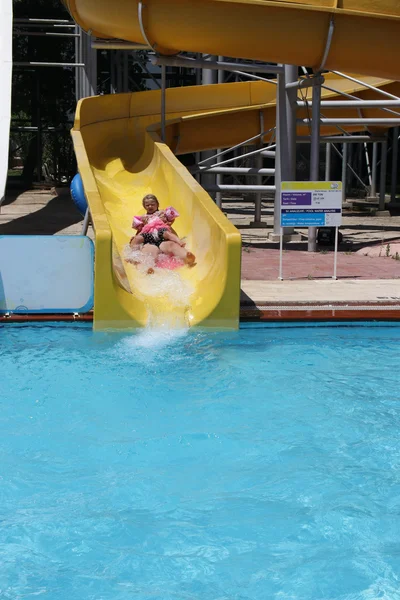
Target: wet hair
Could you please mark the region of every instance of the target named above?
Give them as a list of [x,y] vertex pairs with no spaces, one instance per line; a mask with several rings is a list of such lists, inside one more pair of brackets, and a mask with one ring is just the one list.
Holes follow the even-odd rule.
[[157,204],[157,209],[159,206],[159,202],[156,196],[152,194],[148,194],[146,195],[145,195],[142,201],[143,208],[146,200],[151,200],[156,202]]

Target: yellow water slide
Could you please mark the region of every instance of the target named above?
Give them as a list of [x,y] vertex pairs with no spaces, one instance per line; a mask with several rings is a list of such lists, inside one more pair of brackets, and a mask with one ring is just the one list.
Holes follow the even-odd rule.
[[[157,277],[145,276],[124,261],[124,248],[130,236],[132,216],[140,211],[140,201],[145,193],[154,192],[165,206],[172,203],[181,214],[175,229],[197,256],[197,264],[193,269],[183,268],[179,271],[184,284],[181,307],[187,324],[232,328],[238,325],[240,282],[240,235],[174,155],[220,147],[228,147],[260,133],[260,112],[264,118],[264,131],[274,125],[276,88],[270,82],[247,82],[243,83],[168,89],[166,99],[167,123],[165,145],[160,140],[160,91],[87,98],[78,103],[73,135],[78,164],[93,219],[96,237],[95,282],[95,328],[144,326],[157,311],[174,312],[175,301],[151,290],[148,280],[157,281]],[[162,54],[191,51],[310,66],[318,69],[325,51],[329,26],[334,18],[334,33],[325,65],[329,68],[369,75],[368,83],[398,95],[400,84],[391,82],[399,76],[398,52],[400,48],[400,4],[394,0],[311,0],[287,2],[263,0],[147,0],[145,5],[134,0],[70,0],[66,2],[74,19],[85,29],[100,37],[116,38],[150,45]],[[331,74],[329,86],[364,99],[379,99],[378,93]],[[329,116],[359,117],[359,110],[329,110]],[[383,116],[375,109],[365,109],[362,116],[375,117]],[[322,133],[337,133],[335,129],[324,127]],[[298,134],[305,135],[309,130],[299,127]],[[335,95],[324,90],[325,99]]]

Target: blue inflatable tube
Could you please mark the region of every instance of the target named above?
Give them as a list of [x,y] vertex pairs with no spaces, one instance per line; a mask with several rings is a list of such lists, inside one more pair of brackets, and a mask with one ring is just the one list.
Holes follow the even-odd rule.
[[70,189],[72,199],[79,212],[84,216],[88,207],[87,202],[84,191],[82,180],[79,173],[75,175],[71,182]]

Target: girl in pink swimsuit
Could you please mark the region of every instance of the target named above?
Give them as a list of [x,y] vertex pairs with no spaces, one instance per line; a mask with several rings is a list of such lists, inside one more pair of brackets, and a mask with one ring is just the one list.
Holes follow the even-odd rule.
[[[159,203],[157,197],[151,194],[144,196],[142,203],[146,211],[146,215],[142,216],[135,216],[132,224],[133,228],[137,229],[137,234],[130,241],[130,247],[134,250],[142,249],[145,254],[156,263],[157,257],[160,252],[164,254],[171,255],[181,260],[189,266],[194,266],[196,260],[193,253],[184,249],[185,244],[176,234],[171,227],[175,219],[180,215],[172,206],[164,210],[159,210]],[[155,272],[151,266],[147,273]]]

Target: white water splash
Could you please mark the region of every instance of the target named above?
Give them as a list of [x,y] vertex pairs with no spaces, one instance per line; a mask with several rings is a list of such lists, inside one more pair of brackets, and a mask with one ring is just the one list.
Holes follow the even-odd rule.
[[[126,263],[133,293],[146,304],[148,312],[148,327],[155,328],[178,328],[187,327],[188,322],[187,315],[190,308],[190,298],[194,290],[193,286],[183,278],[180,270],[171,270],[154,267],[154,259],[138,250],[132,250],[128,245],[124,251],[124,258],[139,264]],[[155,270],[150,276],[148,271],[150,267]]]

